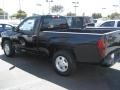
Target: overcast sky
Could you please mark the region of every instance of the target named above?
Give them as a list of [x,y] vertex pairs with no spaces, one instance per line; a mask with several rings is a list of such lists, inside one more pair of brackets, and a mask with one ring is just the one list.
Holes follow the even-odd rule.
[[[75,10],[74,10],[72,2],[74,1],[78,1],[79,3],[77,10],[77,15],[83,15],[81,14],[85,13],[85,15],[90,15],[95,12],[98,13],[98,12],[103,14],[104,16],[113,12],[117,12],[115,11],[119,12],[120,11],[120,7],[113,7],[113,5],[119,4],[119,2],[120,0],[52,0],[55,2],[51,3],[51,7],[53,5],[58,5],[58,4],[63,6],[64,8],[64,12],[60,15],[65,15],[66,13],[72,11],[70,12],[75,12]],[[47,4],[46,0],[21,0],[21,6],[23,11],[24,9],[25,13],[26,11],[28,15],[32,15],[33,13],[46,14],[48,13],[48,2]],[[19,0],[0,0],[0,8],[3,8],[4,6],[4,10],[8,12],[11,15],[17,11],[18,9],[19,11]],[[38,3],[43,5],[41,7],[36,5],[37,4],[39,4]],[[107,9],[102,9],[102,8],[106,8]]]

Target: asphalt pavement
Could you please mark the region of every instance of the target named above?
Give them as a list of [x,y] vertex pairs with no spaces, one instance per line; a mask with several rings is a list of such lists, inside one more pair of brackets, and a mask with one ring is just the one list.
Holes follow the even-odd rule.
[[51,63],[50,60],[45,57],[41,56],[34,55],[28,54],[16,54],[16,56],[11,58],[6,57],[3,52],[1,48],[0,49],[0,90],[120,90],[120,63],[115,64],[113,67],[109,68],[104,68],[100,66],[94,65],[84,64],[80,64],[79,63],[77,72],[72,76],[67,77],[63,77],[55,73]]

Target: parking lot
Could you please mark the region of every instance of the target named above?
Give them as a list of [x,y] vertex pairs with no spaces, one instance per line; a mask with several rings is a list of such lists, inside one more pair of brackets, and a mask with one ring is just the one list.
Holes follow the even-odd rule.
[[120,90],[120,64],[118,63],[113,66],[114,67],[108,68],[104,68],[99,66],[84,64],[79,64],[78,70],[77,71],[75,75],[68,77],[63,77],[56,74],[53,69],[50,61],[45,58],[46,57],[32,55],[28,54],[18,54],[14,57],[13,58],[9,58],[4,55],[2,50],[0,48],[0,90],[69,90],[67,89],[72,90]]

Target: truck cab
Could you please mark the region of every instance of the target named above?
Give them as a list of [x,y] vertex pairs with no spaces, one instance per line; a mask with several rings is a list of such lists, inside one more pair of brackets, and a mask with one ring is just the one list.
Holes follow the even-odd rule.
[[4,35],[7,35],[4,33],[8,33],[7,34],[11,40],[15,41],[15,43],[20,44],[24,47],[28,48],[32,48],[37,46],[38,42],[37,42],[39,34],[42,34],[39,32],[44,31],[54,31],[58,30],[63,31],[66,29],[68,29],[68,25],[66,20],[65,18],[61,16],[56,16],[47,15],[43,16],[35,16],[27,18],[22,22],[19,24],[17,28],[13,28],[15,29],[11,32],[10,30],[10,32],[6,32],[2,33],[2,37],[6,37],[3,39],[8,38]]

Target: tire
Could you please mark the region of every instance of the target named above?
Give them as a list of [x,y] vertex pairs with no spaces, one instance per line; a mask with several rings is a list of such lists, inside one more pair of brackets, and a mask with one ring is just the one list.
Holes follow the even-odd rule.
[[76,64],[75,59],[71,53],[64,51],[57,51],[53,56],[53,60],[52,60],[55,71],[59,74],[63,76],[68,76],[72,74],[76,71]]
[[15,49],[12,44],[10,40],[5,40],[3,43],[3,47],[4,53],[7,57],[11,57],[15,55]]
[[102,63],[102,66],[105,67],[109,67],[113,66],[116,62],[114,58],[113,60],[111,57],[111,53],[110,55],[106,57]]
[[114,65],[116,63],[113,61],[104,61],[102,64],[103,67],[110,67]]

